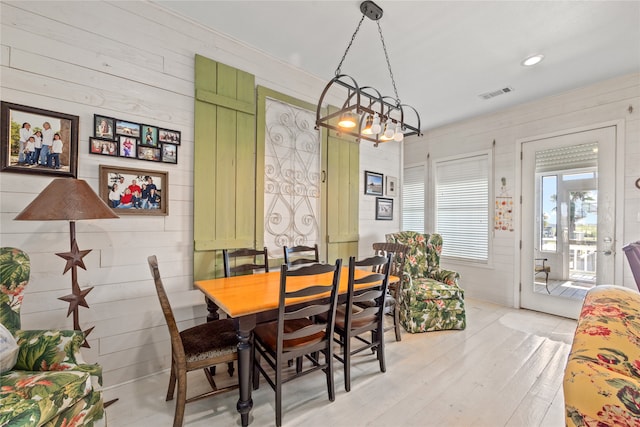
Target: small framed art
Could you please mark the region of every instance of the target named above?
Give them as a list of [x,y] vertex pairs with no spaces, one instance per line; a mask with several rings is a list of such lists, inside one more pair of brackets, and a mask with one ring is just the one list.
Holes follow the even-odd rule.
[[114,131],[115,125],[115,119],[110,117],[94,114],[94,136],[98,138],[113,140],[115,139],[115,135]]
[[142,135],[140,143],[142,145],[155,147],[159,147],[158,134],[158,128],[153,126],[146,125],[142,125]]
[[99,171],[100,198],[106,203],[119,215],[168,215],[168,172],[101,165]]
[[393,220],[393,199],[377,197],[376,200],[376,220]]
[[158,162],[162,161],[161,160],[161,152],[160,148],[150,147],[141,145],[137,147],[137,158],[143,160]]
[[138,140],[139,139],[121,135],[119,138],[119,153],[120,157],[130,158],[135,159],[137,158],[137,152]]
[[386,196],[390,196],[392,197],[397,196],[397,179],[398,178],[387,175],[386,178],[386,190],[385,194]]
[[127,136],[135,138],[139,138],[141,133],[140,130],[140,124],[116,119],[115,122],[115,134],[120,135]]
[[181,132],[179,131],[164,129],[159,129],[159,142],[180,145],[181,141]]
[[365,171],[365,187],[364,192],[366,195],[370,195],[383,196],[383,174],[367,171]]
[[163,143],[162,146],[162,162],[168,163],[177,164],[178,159],[177,146],[173,144]]

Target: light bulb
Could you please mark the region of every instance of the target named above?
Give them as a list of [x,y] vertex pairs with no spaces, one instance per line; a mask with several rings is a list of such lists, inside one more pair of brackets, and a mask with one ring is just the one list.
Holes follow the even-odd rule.
[[395,133],[391,122],[387,122],[385,126],[384,137],[389,140],[393,138]]
[[401,126],[400,124],[397,124],[395,129],[395,133],[393,139],[398,142],[399,142],[403,141],[404,135],[402,131]]
[[373,123],[371,127],[371,133],[374,134],[378,134],[380,133],[382,129],[380,123],[380,118],[378,114],[376,112],[375,116],[374,114]]
[[361,133],[364,134],[369,135],[373,134],[372,130],[373,122],[373,117],[370,115],[368,115],[366,119],[365,127],[363,129]]
[[356,127],[356,117],[354,113],[350,111],[345,112],[341,115],[338,125],[343,128],[352,128]]

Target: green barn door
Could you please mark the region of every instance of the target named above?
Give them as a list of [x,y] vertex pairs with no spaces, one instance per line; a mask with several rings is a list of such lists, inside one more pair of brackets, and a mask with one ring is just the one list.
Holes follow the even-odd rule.
[[198,55],[195,57],[195,130],[194,163],[194,280],[200,280],[221,274],[221,249],[240,247],[253,247],[255,243],[255,190],[256,186],[255,157],[255,79],[253,75]]
[[327,146],[327,167],[326,171],[327,193],[327,262],[334,262],[336,258],[342,258],[344,263],[348,263],[348,257],[353,256],[358,257],[359,220],[359,144],[350,139],[343,139],[329,135]]

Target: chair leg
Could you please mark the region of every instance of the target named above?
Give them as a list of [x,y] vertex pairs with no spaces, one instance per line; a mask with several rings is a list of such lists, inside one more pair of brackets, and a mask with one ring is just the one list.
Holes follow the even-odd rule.
[[386,372],[385,351],[384,335],[384,331],[382,328],[376,335],[379,340],[378,343],[377,350],[378,354],[377,354],[380,366],[380,371],[382,372]]
[[344,371],[344,379],[345,391],[349,392],[351,387],[350,380],[350,369],[351,347],[350,345],[351,341],[349,337],[344,337],[343,349]]
[[186,401],[187,379],[186,370],[178,368],[176,376],[177,376],[177,387],[178,391],[177,395],[176,404],[173,427],[182,427],[183,423],[185,408]]
[[276,399],[276,427],[280,427],[282,423],[282,367],[277,365],[276,374],[276,385],[275,389]]
[[547,291],[548,294],[550,294],[550,291],[548,287],[548,281],[549,273],[547,272],[544,273],[546,274],[545,281],[545,287]]
[[176,381],[175,368],[173,360],[172,360],[170,372],[170,379],[166,398],[166,402],[167,401],[173,400],[176,383]]
[[228,362],[228,372],[229,376],[233,376],[234,372],[234,363],[232,362]]
[[212,389],[215,391],[217,390],[217,386],[215,383],[213,376],[212,376],[209,368],[205,368],[203,369],[206,377]]
[[258,353],[254,350],[253,353],[253,358],[252,356],[253,361],[252,370],[253,368],[252,376],[253,386],[253,390],[257,390],[259,387],[260,376],[260,372],[258,368],[258,366],[260,363],[260,354]]
[[334,363],[332,350],[328,349],[325,353],[326,360],[327,364],[326,372],[328,392],[329,401],[333,402],[335,399],[335,385],[333,371],[333,363]]
[[397,304],[394,307],[393,319],[394,323],[395,335],[396,341],[401,341],[401,334],[399,316],[399,312]]

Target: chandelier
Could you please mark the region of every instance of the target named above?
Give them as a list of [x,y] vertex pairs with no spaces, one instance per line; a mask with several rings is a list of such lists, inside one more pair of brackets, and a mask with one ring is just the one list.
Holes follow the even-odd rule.
[[[335,77],[328,82],[323,91],[318,102],[316,116],[316,129],[323,127],[336,131],[340,135],[347,135],[354,136],[357,141],[365,140],[373,142],[376,148],[380,142],[394,141],[401,142],[405,136],[422,135],[420,131],[420,116],[414,108],[401,102],[397,90],[379,20],[382,16],[383,10],[371,0],[360,3],[360,9],[363,14],[335,71]],[[365,17],[367,17],[376,22],[395,96],[384,96],[375,88],[368,86],[359,86],[354,78],[346,74],[341,74],[341,67],[347,55]],[[323,102],[330,89],[336,87],[346,89],[347,95],[341,109],[321,117],[322,107]],[[414,125],[407,123],[406,112],[415,120]]]

